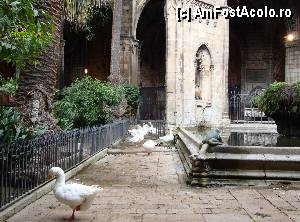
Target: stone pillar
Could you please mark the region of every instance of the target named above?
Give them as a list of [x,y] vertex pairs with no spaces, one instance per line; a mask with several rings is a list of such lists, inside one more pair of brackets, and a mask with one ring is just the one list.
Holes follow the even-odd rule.
[[294,41],[286,43],[286,56],[285,75],[285,80],[288,84],[292,84],[300,80],[300,39]]
[[285,80],[288,84],[292,84],[300,80],[300,16],[296,14],[293,18],[293,23],[289,28],[288,32],[292,35],[294,39],[287,39],[286,46],[285,44],[286,49],[285,74]]
[[230,41],[229,34],[230,27],[229,26],[229,21],[230,20],[226,19],[224,21],[224,45],[223,62],[224,72],[223,77],[224,75],[223,86],[224,93],[223,98],[223,105],[222,122],[222,126],[225,127],[230,125],[229,110],[228,91],[228,81],[229,75],[228,71],[229,61],[229,45]]
[[182,102],[183,86],[182,75],[183,61],[183,57],[180,51],[181,47],[182,41],[180,41],[182,33],[180,27],[183,23],[178,23],[173,15],[175,15],[176,6],[173,1],[166,1],[165,9],[166,29],[166,119],[169,126],[167,127],[174,127],[180,125],[182,120]]
[[125,36],[121,36],[121,54],[120,52],[121,60],[120,65],[121,73],[125,80],[134,85],[137,86],[139,85],[139,65],[138,61],[139,51],[139,44],[138,40],[137,40],[132,37]]

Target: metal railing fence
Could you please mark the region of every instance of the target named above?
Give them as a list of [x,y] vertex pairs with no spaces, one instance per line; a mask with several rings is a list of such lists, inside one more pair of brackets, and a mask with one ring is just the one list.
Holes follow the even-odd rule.
[[249,94],[233,93],[229,95],[229,112],[230,118],[233,123],[275,123],[272,119],[268,117],[255,106],[253,102],[253,98],[251,94]]
[[139,113],[140,119],[147,120],[151,120],[155,119],[157,120],[161,120],[165,119],[166,107],[166,90],[164,86],[159,86],[161,87],[143,87],[140,89],[141,95],[141,104],[139,109]]
[[48,181],[47,177],[49,169],[54,166],[58,166],[67,171],[99,152],[110,146],[126,134],[129,126],[129,120],[122,120],[106,125],[82,128],[69,132],[50,135],[45,136],[31,140],[22,141],[12,144],[0,146],[0,210],[6,208],[25,195]]

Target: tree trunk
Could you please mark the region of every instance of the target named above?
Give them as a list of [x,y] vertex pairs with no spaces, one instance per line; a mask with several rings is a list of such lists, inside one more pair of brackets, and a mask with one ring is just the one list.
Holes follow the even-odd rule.
[[[123,6],[123,0],[114,0],[113,17],[112,35],[111,52],[111,64],[110,75],[108,78],[110,82],[114,85],[118,85],[123,83],[125,81],[124,80],[120,72],[120,56],[121,46],[120,42],[121,32],[122,14]],[[127,106],[128,108],[127,101],[124,97],[122,101],[119,105],[112,107],[112,111],[116,118],[119,118],[123,117],[126,112]]]
[[121,0],[115,0],[114,2],[113,15],[112,38],[111,49],[111,64],[109,80],[111,82],[114,84],[119,84],[123,82],[123,79],[120,72],[120,55],[121,47],[120,43],[121,27],[122,14],[123,6],[123,1]]
[[34,126],[38,126],[46,128],[49,130],[56,130],[58,129],[51,115],[52,107],[53,95],[55,88],[58,72],[60,56],[60,49],[62,26],[63,7],[62,0],[42,0],[42,4],[45,11],[51,16],[53,28],[51,31],[52,35],[52,41],[38,59],[39,63],[37,65],[27,64],[25,68],[21,71],[19,87],[16,96],[16,102],[19,108],[24,121]]

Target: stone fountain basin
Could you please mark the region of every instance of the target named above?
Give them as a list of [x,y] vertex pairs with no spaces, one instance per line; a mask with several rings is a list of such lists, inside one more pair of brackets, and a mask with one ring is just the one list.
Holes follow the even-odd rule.
[[194,134],[184,129],[178,129],[178,135],[177,146],[180,156],[189,179],[188,182],[194,185],[201,185],[215,183],[212,181],[217,181],[240,180],[261,180],[300,181],[300,147],[273,147],[251,146],[231,146],[225,145],[208,148],[206,153],[200,155],[199,153],[202,143]]

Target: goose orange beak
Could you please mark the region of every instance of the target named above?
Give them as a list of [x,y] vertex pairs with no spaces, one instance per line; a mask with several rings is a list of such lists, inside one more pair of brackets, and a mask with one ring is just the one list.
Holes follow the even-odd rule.
[[52,180],[54,178],[50,173],[48,176],[48,180]]

